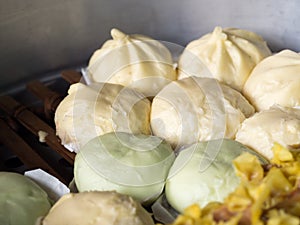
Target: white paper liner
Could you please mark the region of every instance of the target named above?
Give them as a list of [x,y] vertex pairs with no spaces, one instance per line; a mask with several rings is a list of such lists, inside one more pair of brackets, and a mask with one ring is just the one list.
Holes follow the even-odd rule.
[[50,199],[56,202],[59,198],[68,193],[70,193],[70,189],[56,178],[41,169],[36,169],[34,170],[26,171],[24,175],[28,177],[38,184],[42,189],[46,191]]

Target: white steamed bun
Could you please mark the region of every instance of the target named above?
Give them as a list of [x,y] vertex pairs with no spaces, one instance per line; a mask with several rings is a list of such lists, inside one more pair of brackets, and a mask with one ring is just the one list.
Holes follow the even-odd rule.
[[213,77],[237,90],[241,91],[252,69],[264,58],[272,54],[267,46],[265,41],[257,34],[249,31],[235,28],[227,28],[223,29],[220,27],[216,27],[213,32],[205,35],[200,38],[189,43],[180,57],[178,64],[179,73],[178,78],[181,79],[188,76]]

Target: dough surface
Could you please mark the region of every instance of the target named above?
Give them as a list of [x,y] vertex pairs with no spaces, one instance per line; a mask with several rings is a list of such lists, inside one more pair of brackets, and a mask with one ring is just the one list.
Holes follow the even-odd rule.
[[267,58],[262,61],[255,67],[245,85],[243,91],[243,93],[248,99],[255,107],[257,111],[265,110],[269,108],[275,104],[280,105],[284,107],[300,107],[300,54],[289,50],[284,50],[280,52]]
[[95,51],[90,59],[87,71],[92,82],[103,82],[114,83],[130,87],[141,92],[147,96],[155,96],[161,89],[161,88],[177,77],[170,51],[160,42],[149,37],[137,34],[131,35],[126,34],[117,29],[112,29],[111,32],[112,39],[105,42],[101,48]]
[[25,176],[20,174],[9,172],[0,172],[0,225],[35,225],[38,218],[43,216],[47,214],[51,207],[51,202],[46,192],[36,183]]
[[220,27],[216,27],[213,32],[205,35],[200,38],[189,43],[181,56],[178,65],[179,71],[178,80],[188,76],[194,76],[215,78],[224,83],[239,91],[241,91],[252,69],[264,58],[271,55],[271,53],[265,41],[258,34],[248,31],[235,28],[227,28],[223,29]]
[[148,205],[154,202],[162,192],[165,184],[166,177],[175,157],[173,150],[170,145],[160,138],[155,136],[147,135],[136,135],[119,132],[115,132],[102,135],[93,139],[86,144],[76,156],[74,164],[74,174],[75,182],[79,192],[96,190],[101,191],[109,191],[114,190],[120,193],[128,195],[140,202],[144,205]]
[[71,151],[78,152],[83,145],[96,136],[113,131],[119,131],[137,134],[150,134],[150,101],[140,93],[132,89],[115,84],[94,84],[89,86],[79,83],[70,86],[67,97],[65,97],[59,105],[55,113],[56,133],[60,138],[63,145]]
[[171,144],[173,148],[179,148],[185,145],[193,144],[198,141],[205,141],[222,138],[234,138],[237,130],[241,122],[246,118],[250,116],[254,113],[254,109],[246,99],[237,91],[221,83],[215,79],[195,77],[190,77],[172,82],[164,88],[153,100],[151,114],[151,126],[153,134],[166,140]]
[[78,193],[68,194],[62,197],[52,208],[47,216],[43,220],[42,225],[98,225],[155,225],[149,213],[130,197],[113,192],[84,192],[82,193]]
[[279,107],[272,107],[272,108],[257,113],[243,122],[241,127],[238,131],[236,135],[236,140],[249,147],[255,150],[270,160],[273,156],[272,148],[275,142],[276,142],[287,148],[300,147],[300,109],[287,108]]

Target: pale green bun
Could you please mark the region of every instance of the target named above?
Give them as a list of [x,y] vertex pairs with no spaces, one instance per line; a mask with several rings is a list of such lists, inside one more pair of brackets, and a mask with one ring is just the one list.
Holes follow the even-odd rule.
[[38,218],[47,214],[51,207],[51,204],[48,197],[47,193],[34,182],[28,178],[20,174],[8,172],[0,172],[0,225],[35,225]]
[[202,207],[208,203],[217,201],[222,202],[226,196],[234,190],[239,183],[239,179],[236,175],[232,162],[239,155],[244,152],[249,152],[257,155],[262,162],[266,162],[263,158],[253,151],[247,148],[238,142],[227,139],[220,139],[206,142],[200,142],[192,145],[180,152],[170,170],[165,189],[166,197],[171,206],[182,213],[185,208],[195,203],[200,205]]
[[151,203],[162,193],[169,170],[175,158],[173,151],[169,144],[158,137],[147,135],[135,135],[127,133],[117,132],[115,133],[110,133],[94,138],[85,145],[76,156],[74,166],[74,175],[76,186],[80,192],[97,190],[100,191],[107,191],[114,190],[120,193],[132,196],[136,200],[145,204]]

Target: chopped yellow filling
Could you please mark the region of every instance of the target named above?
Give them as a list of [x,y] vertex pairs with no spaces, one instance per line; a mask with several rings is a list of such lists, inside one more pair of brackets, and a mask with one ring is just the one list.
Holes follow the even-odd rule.
[[252,224],[259,225],[300,225],[300,219],[300,151],[291,151],[276,143],[273,148],[274,156],[269,165],[261,165],[257,157],[249,153],[244,153],[235,159],[233,163],[237,174],[240,178],[240,184],[232,193],[227,196],[223,203],[211,203],[201,209],[197,204],[189,206],[171,225],[248,225]]

